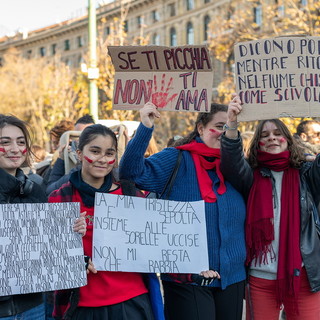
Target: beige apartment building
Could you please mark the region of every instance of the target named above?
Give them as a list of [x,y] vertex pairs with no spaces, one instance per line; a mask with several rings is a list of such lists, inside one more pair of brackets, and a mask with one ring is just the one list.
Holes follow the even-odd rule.
[[[114,0],[97,8],[97,27],[105,38],[111,31],[114,18],[123,18],[128,44],[132,43],[140,36],[148,38],[150,44],[172,46],[191,44],[203,44],[207,42],[209,25],[217,14],[221,14],[223,5],[227,0],[120,0]],[[18,33],[13,36],[7,36],[0,39],[0,65],[3,61],[3,56],[7,49],[14,47],[20,51],[25,58],[38,57],[45,57],[49,58],[59,54],[62,60],[72,68],[79,68],[88,49],[88,16],[79,17],[32,31],[28,33],[24,32]],[[219,61],[214,61],[214,70],[218,75],[224,66]],[[219,83],[219,77],[215,77],[214,87]],[[127,14],[123,16],[124,7],[128,7]]]

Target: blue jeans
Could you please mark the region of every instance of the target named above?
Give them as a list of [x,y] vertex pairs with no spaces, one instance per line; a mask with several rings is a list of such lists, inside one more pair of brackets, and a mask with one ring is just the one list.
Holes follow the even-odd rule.
[[0,318],[0,320],[45,320],[45,307],[44,303],[43,303],[39,305],[22,313],[16,314],[18,315],[8,317],[4,317]]

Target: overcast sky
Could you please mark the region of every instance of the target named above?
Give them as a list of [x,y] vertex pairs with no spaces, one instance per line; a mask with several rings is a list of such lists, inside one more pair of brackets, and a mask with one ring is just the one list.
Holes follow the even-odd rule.
[[[88,0],[0,0],[0,37],[23,29],[30,31],[72,18],[78,17],[86,14],[86,9],[88,5]],[[98,0],[96,0],[97,4]]]

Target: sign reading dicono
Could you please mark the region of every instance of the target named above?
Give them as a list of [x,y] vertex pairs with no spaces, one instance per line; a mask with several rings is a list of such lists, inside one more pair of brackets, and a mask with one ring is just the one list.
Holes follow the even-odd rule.
[[146,102],[150,101],[163,110],[178,111],[209,112],[212,97],[213,77],[212,67],[209,52],[206,46],[188,46],[174,47],[152,46],[109,46],[108,50],[116,71],[114,83],[113,105],[113,109],[140,109]]
[[279,37],[239,43],[235,47],[235,78],[237,91],[244,106],[243,111],[239,116],[239,120],[249,120],[266,119],[289,116],[298,117],[313,117],[320,116],[320,37],[293,36],[291,37]]
[[204,205],[204,201],[188,202],[181,202],[165,200],[96,193],[94,219],[93,246],[93,262],[97,270],[112,271],[171,273],[198,273],[209,268]]
[[79,217],[80,212],[79,203],[39,203],[35,204],[0,204],[0,296],[50,291],[78,287],[86,285],[86,275],[81,235],[72,231],[74,220]]

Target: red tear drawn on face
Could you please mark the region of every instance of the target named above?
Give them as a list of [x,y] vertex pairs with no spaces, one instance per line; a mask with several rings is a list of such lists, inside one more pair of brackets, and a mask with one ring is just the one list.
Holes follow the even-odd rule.
[[115,163],[116,160],[114,159],[110,161],[109,160],[108,164],[111,164]]
[[265,143],[261,141],[259,143],[260,146],[265,146]]
[[93,163],[93,160],[86,156],[84,156],[84,159],[89,163]]
[[5,154],[6,150],[4,148],[0,148],[0,152],[4,152]]
[[278,140],[282,143],[283,143],[287,140],[283,137],[282,137]]
[[25,148],[22,152],[22,154],[26,154],[27,152],[27,148]]

